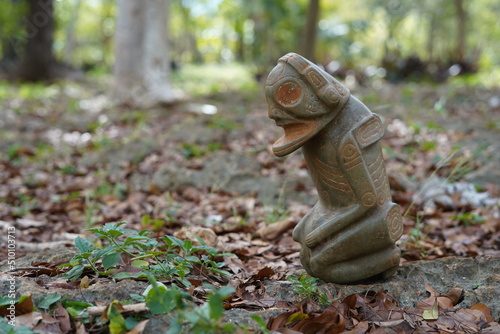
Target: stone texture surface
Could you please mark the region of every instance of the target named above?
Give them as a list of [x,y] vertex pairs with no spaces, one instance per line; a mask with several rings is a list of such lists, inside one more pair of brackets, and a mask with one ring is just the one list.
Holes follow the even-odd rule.
[[[310,184],[310,179],[306,176],[302,177],[298,176],[284,181],[276,177],[263,177],[260,173],[260,166],[253,157],[241,153],[233,152],[219,151],[213,153],[205,159],[203,169],[196,170],[183,168],[174,164],[164,166],[155,173],[150,181],[157,189],[164,190],[185,189],[191,187],[208,187],[214,190],[220,190],[242,194],[256,194],[263,203],[274,203],[279,197],[284,186],[287,199],[312,205],[317,197],[304,192],[292,191],[300,184]],[[146,180],[136,180],[145,187],[150,185]]]
[[[500,257],[483,257],[471,258],[450,257],[429,261],[416,261],[400,266],[395,276],[383,282],[374,282],[370,284],[354,285],[320,284],[320,289],[336,297],[340,291],[342,296],[369,290],[385,290],[390,294],[405,308],[415,308],[418,301],[428,297],[425,287],[426,282],[442,295],[453,288],[460,288],[464,290],[464,300],[456,307],[461,308],[467,308],[476,303],[482,303],[488,306],[491,310],[492,315],[496,320],[500,320]],[[279,300],[290,300],[291,283],[286,282],[273,282],[266,285],[268,294]]]

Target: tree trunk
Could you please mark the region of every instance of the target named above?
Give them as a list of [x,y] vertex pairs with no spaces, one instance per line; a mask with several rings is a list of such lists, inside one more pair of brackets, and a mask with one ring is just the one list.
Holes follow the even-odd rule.
[[0,26],[0,40],[2,52],[0,63],[0,68],[6,73],[12,74],[15,71],[18,64],[21,52],[25,45],[25,39],[22,35],[21,31],[24,27],[22,23],[20,23],[20,18],[27,16],[24,10],[25,6],[24,0],[10,0],[10,3],[6,3],[6,8],[3,9],[7,11],[3,13],[3,18],[10,17],[16,18],[16,23],[12,26],[6,27],[6,25]]
[[429,20],[428,32],[427,41],[427,52],[429,61],[434,61],[434,53],[435,37],[435,33],[437,24],[435,14],[434,16],[431,12]]
[[81,6],[82,0],[76,0],[74,4],[72,9],[70,21],[68,23],[66,31],[66,40],[64,53],[63,57],[63,61],[68,64],[71,64],[73,52],[76,45],[75,34],[75,30],[79,14],[79,10]]
[[457,43],[456,47],[457,59],[458,62],[462,62],[466,53],[466,41],[467,33],[466,29],[467,21],[467,14],[465,9],[463,0],[455,0],[454,2],[456,10],[457,26]]
[[52,48],[53,44],[54,24],[54,13],[53,0],[28,0],[28,10],[27,17],[23,20],[26,27],[26,34],[27,38],[25,48],[15,75],[15,78],[28,81],[38,81],[50,79],[54,76],[54,71],[55,61]]
[[149,107],[159,103],[170,103],[175,100],[176,95],[169,82],[169,64],[167,36],[168,1],[164,0],[118,0],[117,23],[115,37],[115,58],[113,95],[120,102],[126,102],[139,107]]
[[181,4],[181,11],[183,19],[184,27],[185,32],[189,50],[192,56],[192,61],[195,63],[203,63],[204,59],[202,54],[199,50],[192,17],[189,8],[185,7]]
[[317,33],[317,29],[320,7],[320,0],[310,0],[308,9],[307,13],[306,24],[305,24],[299,49],[302,55],[312,61],[315,61],[315,50]]

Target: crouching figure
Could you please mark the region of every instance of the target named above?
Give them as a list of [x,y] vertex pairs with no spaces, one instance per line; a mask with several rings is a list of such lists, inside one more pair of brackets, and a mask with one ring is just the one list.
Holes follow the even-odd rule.
[[274,154],[281,157],[301,148],[310,173],[318,192],[319,200],[294,229],[293,238],[302,245],[300,256],[302,264],[308,273],[327,282],[350,283],[376,277],[385,278],[395,273],[399,264],[400,250],[394,243],[401,237],[403,229],[400,207],[392,201],[380,143],[384,130],[381,120],[334,78],[314,64],[297,54],[291,53],[282,57],[266,79],[266,96],[269,106],[269,117],[284,129],[284,135],[276,141],[273,147]]

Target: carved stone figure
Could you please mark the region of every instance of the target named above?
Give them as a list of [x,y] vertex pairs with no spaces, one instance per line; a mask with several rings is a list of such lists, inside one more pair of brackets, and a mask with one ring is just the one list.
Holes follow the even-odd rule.
[[350,283],[375,277],[386,278],[395,273],[399,264],[400,250],[394,244],[402,235],[403,227],[400,207],[392,201],[381,149],[380,140],[385,132],[381,119],[350,93],[348,89],[323,70],[298,54],[290,53],[280,58],[268,77],[266,84],[266,96],[269,106],[269,117],[284,129],[284,135],[276,141],[273,147],[274,154],[281,157],[301,148],[311,176],[318,191],[319,200],[294,229],[292,237],[302,245],[300,257],[303,266],[309,274],[328,282]]

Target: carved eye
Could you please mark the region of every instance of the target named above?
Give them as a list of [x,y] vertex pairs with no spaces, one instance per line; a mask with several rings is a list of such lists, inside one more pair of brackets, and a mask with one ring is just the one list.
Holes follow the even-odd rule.
[[301,86],[297,83],[292,81],[286,81],[280,85],[276,91],[275,96],[276,100],[282,105],[286,107],[296,106],[301,100],[303,96],[303,90]]

